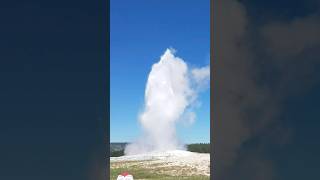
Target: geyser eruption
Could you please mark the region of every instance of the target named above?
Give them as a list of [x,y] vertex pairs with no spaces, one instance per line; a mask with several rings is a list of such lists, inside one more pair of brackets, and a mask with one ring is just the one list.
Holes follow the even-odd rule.
[[[164,151],[169,150],[184,149],[183,144],[178,141],[176,134],[176,124],[182,117],[186,118],[185,111],[195,99],[196,95],[196,91],[191,87],[192,81],[190,80],[198,78],[191,78],[192,74],[189,72],[187,64],[179,57],[175,57],[173,49],[167,49],[161,57],[159,62],[153,65],[147,81],[145,92],[145,103],[143,112],[139,115],[139,121],[143,130],[144,136],[126,147],[125,154],[128,155],[143,153],[153,151]],[[189,113],[191,115],[194,119],[194,113]],[[195,83],[199,83],[197,80]]]

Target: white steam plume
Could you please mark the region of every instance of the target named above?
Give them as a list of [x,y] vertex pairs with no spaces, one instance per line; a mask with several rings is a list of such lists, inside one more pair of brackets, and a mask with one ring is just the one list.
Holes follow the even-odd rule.
[[[189,111],[185,112],[195,100],[197,96],[197,90],[191,86],[196,86],[206,80],[208,81],[209,73],[202,73],[203,70],[196,70],[190,71],[186,63],[180,57],[175,57],[173,49],[167,49],[161,57],[159,62],[153,65],[147,81],[145,92],[145,106],[143,111],[139,117],[139,121],[143,129],[144,136],[126,147],[125,154],[128,155],[143,153],[153,151],[162,151],[180,149],[184,149],[183,144],[178,141],[176,134],[176,123],[180,120],[195,121],[195,113]],[[196,72],[195,75],[191,72]]]

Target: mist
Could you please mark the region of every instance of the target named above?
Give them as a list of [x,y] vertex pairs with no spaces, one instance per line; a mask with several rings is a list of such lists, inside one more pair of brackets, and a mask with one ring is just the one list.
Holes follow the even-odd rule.
[[153,65],[149,74],[145,90],[145,97],[144,108],[138,119],[143,131],[142,136],[132,143],[125,147],[125,153],[127,155],[145,153],[153,151],[184,150],[185,148],[184,144],[178,138],[176,130],[176,125],[178,122],[185,121],[193,123],[196,119],[196,115],[193,111],[193,103],[197,102],[198,94],[209,81],[209,77],[210,73],[209,68],[204,67],[198,68],[189,68],[186,62],[182,59],[176,56],[175,55],[175,49],[167,49],[161,57],[159,61]]

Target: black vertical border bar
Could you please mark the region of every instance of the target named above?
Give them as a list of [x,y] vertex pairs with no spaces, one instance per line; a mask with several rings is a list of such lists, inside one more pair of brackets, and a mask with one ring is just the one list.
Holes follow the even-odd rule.
[[104,136],[104,143],[106,143],[106,150],[104,160],[105,158],[106,168],[106,179],[109,179],[110,177],[110,13],[111,15],[110,8],[110,0],[103,0],[106,1],[106,17],[105,21],[106,25],[106,60],[105,58],[106,64],[106,77],[107,75],[106,81],[107,79],[106,86],[106,118],[107,116],[106,123],[106,130]]
[[210,179],[215,179],[213,178],[214,174],[214,154],[215,156],[214,149],[214,126],[213,111],[214,113],[213,107],[214,109],[213,104],[214,99],[213,96],[214,90],[213,75],[214,69],[213,65],[214,57],[213,51],[214,47],[213,43],[214,39],[213,40],[214,24],[214,16],[213,14],[214,0],[210,0],[210,150],[211,148],[210,155]]

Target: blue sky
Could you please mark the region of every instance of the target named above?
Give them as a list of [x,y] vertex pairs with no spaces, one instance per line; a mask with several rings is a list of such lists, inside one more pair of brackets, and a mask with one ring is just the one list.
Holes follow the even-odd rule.
[[[176,55],[186,61],[190,67],[201,67],[209,64],[210,60],[209,56],[210,50],[210,11],[209,0],[195,1],[173,1],[165,0],[161,1],[139,0],[135,1],[111,0],[110,4],[111,8],[110,21],[110,68],[111,78],[110,89],[111,106],[110,125],[110,142],[124,142],[131,141],[139,137],[141,129],[137,120],[138,114],[142,111],[144,99],[144,90],[148,74],[150,72],[152,64],[156,63],[167,48],[172,47],[177,50]],[[210,142],[210,94],[209,89],[200,95],[199,99],[203,105],[196,110],[197,116],[196,122],[191,126],[186,127],[179,123],[177,129],[179,138],[184,142],[188,143],[195,142]]]

